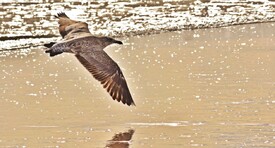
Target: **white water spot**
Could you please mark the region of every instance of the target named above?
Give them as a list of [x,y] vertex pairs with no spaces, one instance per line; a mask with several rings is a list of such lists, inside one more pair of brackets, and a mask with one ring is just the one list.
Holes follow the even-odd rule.
[[170,126],[174,127],[181,126],[185,126],[183,124],[175,122],[162,122],[158,123],[128,123],[131,125],[148,126]]

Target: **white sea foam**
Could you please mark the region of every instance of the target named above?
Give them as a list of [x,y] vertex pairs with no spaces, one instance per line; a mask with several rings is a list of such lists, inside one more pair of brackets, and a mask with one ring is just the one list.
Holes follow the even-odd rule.
[[181,126],[186,126],[181,123],[175,122],[160,122],[158,123],[128,123],[131,125],[146,126],[170,126],[174,127]]
[[[272,8],[275,6],[275,2],[271,2],[267,0],[262,1],[256,0],[244,0],[240,3],[239,1],[232,1],[214,0],[204,3],[197,1],[189,6],[182,8],[182,5],[166,2],[164,4],[146,5],[147,2],[117,2],[113,1],[105,4],[100,2],[81,2],[81,5],[68,2],[59,3],[55,3],[51,5],[52,9],[48,10],[44,5],[48,5],[48,3],[40,3],[33,8],[28,5],[24,6],[19,3],[14,5],[3,5],[3,9],[9,9],[10,12],[0,13],[0,18],[6,18],[4,22],[0,26],[0,37],[3,40],[9,40],[5,38],[14,37],[10,40],[13,40],[15,36],[17,41],[21,36],[26,39],[26,36],[35,37],[40,36],[44,38],[37,43],[32,43],[35,41],[20,42],[14,42],[10,43],[5,41],[0,41],[0,49],[26,48],[30,47],[25,43],[39,44],[44,41],[46,37],[52,38],[52,41],[57,40],[51,36],[58,36],[57,22],[53,15],[59,12],[64,11],[70,18],[87,22],[92,33],[96,35],[111,36],[119,36],[145,34],[157,33],[165,31],[171,31],[189,29],[219,27],[241,24],[275,21],[275,10]],[[67,7],[72,8],[68,11]],[[19,2],[23,2],[26,0],[22,0]],[[9,1],[3,1],[7,3]]]

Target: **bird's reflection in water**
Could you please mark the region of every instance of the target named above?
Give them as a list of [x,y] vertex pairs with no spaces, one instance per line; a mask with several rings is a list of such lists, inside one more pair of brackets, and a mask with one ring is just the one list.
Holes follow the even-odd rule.
[[108,140],[106,147],[107,148],[128,148],[130,144],[130,140],[131,140],[134,133],[134,130],[133,129],[129,129],[127,132],[119,133],[115,134],[111,140]]

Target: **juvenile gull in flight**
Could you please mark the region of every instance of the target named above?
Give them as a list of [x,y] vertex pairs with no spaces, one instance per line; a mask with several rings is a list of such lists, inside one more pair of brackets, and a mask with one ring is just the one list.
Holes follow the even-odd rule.
[[119,67],[117,63],[112,60],[103,49],[109,45],[114,44],[122,44],[122,42],[109,37],[99,37],[93,36],[90,32],[88,28],[88,23],[72,20],[63,12],[57,14],[56,18],[58,18],[59,27],[59,31],[63,39],[62,41],[45,44],[49,49],[45,52],[50,54],[51,57],[60,54],[64,52],[73,53],[82,65],[92,74],[94,78],[101,82],[104,88],[106,89],[113,99],[128,105],[135,105],[122,72]]

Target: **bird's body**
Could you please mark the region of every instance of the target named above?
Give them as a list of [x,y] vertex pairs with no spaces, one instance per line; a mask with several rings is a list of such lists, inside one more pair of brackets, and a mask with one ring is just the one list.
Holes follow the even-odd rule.
[[54,44],[49,48],[52,49],[47,51],[49,52],[50,50],[53,54],[56,53],[60,53],[64,52],[73,53],[77,54],[83,52],[89,52],[100,51],[104,52],[103,49],[109,45],[114,44],[112,43],[122,44],[122,42],[120,41],[115,40],[111,38],[105,37],[98,37],[90,35],[88,36],[87,36],[75,38],[70,39],[58,42]]
[[109,37],[97,37],[92,35],[88,29],[87,23],[75,21],[68,18],[68,16],[64,13],[60,13],[55,17],[59,18],[59,29],[60,33],[64,39],[56,43],[52,42],[44,45],[49,48],[46,52],[53,56],[60,54],[64,52],[73,53],[82,65],[92,74],[94,78],[101,82],[103,86],[109,93],[113,99],[128,105],[135,105],[129,90],[125,79],[117,63],[112,60],[103,49],[109,45],[114,44],[122,44],[122,42]]

